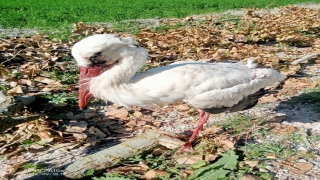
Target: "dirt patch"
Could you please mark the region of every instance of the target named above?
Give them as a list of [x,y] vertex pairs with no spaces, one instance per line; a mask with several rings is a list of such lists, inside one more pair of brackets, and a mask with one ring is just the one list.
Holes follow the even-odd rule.
[[[171,18],[165,19],[157,18],[154,18],[150,19],[143,19],[125,20],[117,23],[120,23],[137,25],[141,28],[151,27],[155,27],[160,25],[160,24],[180,21],[180,19]],[[40,33],[41,33],[41,31],[34,29],[22,29],[12,28],[8,29],[0,27],[0,35],[11,37],[18,37],[34,35]],[[188,18],[192,18],[197,20],[201,20],[205,19],[206,16],[213,16],[220,17],[224,15],[233,16],[242,16],[246,14],[248,10],[245,9],[241,10],[230,10],[220,13],[210,13],[202,15],[196,15],[185,17]],[[260,14],[275,14],[279,13],[279,8],[274,8],[270,9],[266,8],[267,9],[260,9],[255,11],[255,13]],[[303,3],[301,4],[294,4],[297,6],[313,9],[318,10],[316,9],[320,9],[320,5],[315,3]],[[114,26],[112,23],[100,22],[96,22],[92,24],[97,24],[101,25],[105,27],[111,28]]]
[[19,29],[15,28],[11,29],[1,28],[0,26],[0,34],[1,36],[14,37],[18,37],[34,35],[39,33],[39,31],[34,29]]

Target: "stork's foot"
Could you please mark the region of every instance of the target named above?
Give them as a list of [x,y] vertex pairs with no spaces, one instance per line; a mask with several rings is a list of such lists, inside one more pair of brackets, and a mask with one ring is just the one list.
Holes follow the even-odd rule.
[[196,129],[193,131],[192,135],[189,140],[179,151],[180,152],[182,152],[186,150],[186,149],[191,150],[193,150],[193,148],[191,144],[191,143],[202,129],[203,129],[203,124],[207,122],[208,119],[210,114],[200,109],[199,108],[200,117],[198,121],[198,125]]
[[184,144],[178,152],[185,152],[183,151],[188,150],[192,151],[193,149],[191,142],[188,142]]

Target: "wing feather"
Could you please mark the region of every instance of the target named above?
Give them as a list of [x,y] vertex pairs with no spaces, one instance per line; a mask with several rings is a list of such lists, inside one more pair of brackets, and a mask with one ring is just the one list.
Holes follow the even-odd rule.
[[284,80],[285,76],[273,70],[267,69],[250,69],[239,63],[210,63],[188,62],[181,62],[179,63],[175,63],[168,66],[153,69],[143,74],[138,75],[132,78],[131,80],[133,88],[138,89],[144,89],[144,94],[141,94],[141,100],[143,104],[143,96],[151,96],[156,98],[160,102],[171,103],[179,101],[183,101],[189,103],[194,106],[199,108],[222,107],[230,107],[236,104],[245,97],[258,91],[262,88],[269,86],[278,81]]

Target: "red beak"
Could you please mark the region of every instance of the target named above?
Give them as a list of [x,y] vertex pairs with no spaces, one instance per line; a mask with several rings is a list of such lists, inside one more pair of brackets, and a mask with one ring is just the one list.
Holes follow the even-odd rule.
[[80,74],[79,91],[78,95],[79,103],[79,108],[82,109],[86,106],[93,96],[90,94],[89,89],[89,82],[91,79],[92,78],[100,75],[103,71],[100,67],[96,66],[92,67],[85,67],[81,66],[80,69]]

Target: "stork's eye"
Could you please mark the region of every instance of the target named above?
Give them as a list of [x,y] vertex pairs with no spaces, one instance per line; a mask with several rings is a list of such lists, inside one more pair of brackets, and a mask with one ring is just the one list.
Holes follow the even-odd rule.
[[90,61],[95,61],[100,55],[101,57],[102,52],[98,52],[96,53],[89,58]]
[[90,62],[91,60],[92,65],[104,64],[106,62],[98,59],[101,57],[102,53],[103,52],[98,52],[96,53],[89,58]]

